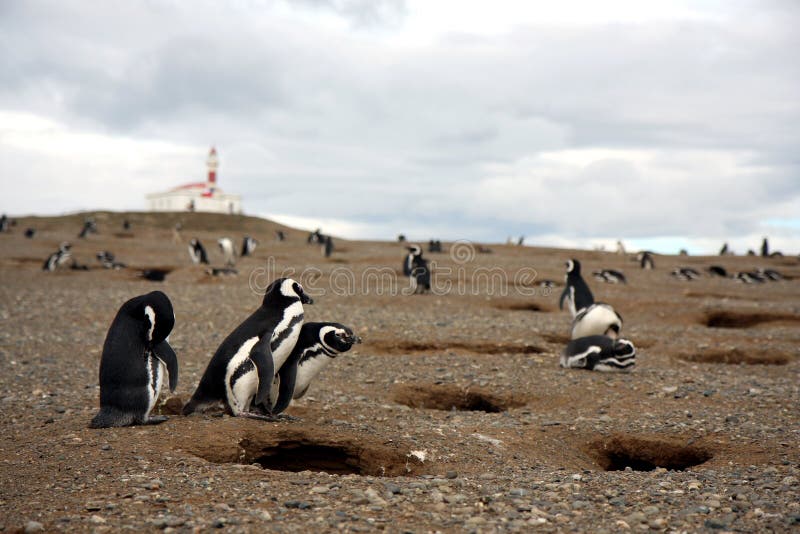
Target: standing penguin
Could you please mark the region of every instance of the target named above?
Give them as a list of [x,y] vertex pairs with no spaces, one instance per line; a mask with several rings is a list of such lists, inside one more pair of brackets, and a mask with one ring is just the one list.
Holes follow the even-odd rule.
[[71,244],[67,242],[62,242],[59,247],[58,251],[55,252],[48,256],[42,267],[43,271],[54,271],[71,259]]
[[414,293],[424,293],[431,290],[431,275],[427,260],[422,257],[422,252],[414,256],[412,262],[412,270],[411,275],[414,282]]
[[409,252],[404,258],[403,267],[403,276],[411,276],[413,267],[414,257],[418,255],[421,255],[422,251],[421,247],[418,245],[413,245],[406,247]]
[[560,298],[559,307],[563,309],[566,300],[573,318],[577,315],[578,311],[589,306],[594,303],[594,298],[592,293],[588,286],[581,276],[581,263],[576,259],[570,259],[566,263],[565,288]]
[[617,338],[622,327],[622,317],[608,304],[598,302],[579,310],[573,320],[571,328],[571,339],[577,339],[583,337],[594,335],[603,335],[613,338]]
[[171,302],[163,292],[155,291],[132,299],[122,305],[110,327],[104,343],[99,372],[100,394],[100,412],[91,420],[90,428],[118,427],[139,424],[157,424],[168,420],[165,416],[149,416],[160,394],[164,371],[169,373],[169,390],[174,392],[178,381],[178,364],[176,356],[168,341],[168,337],[174,325],[175,320]]
[[299,399],[305,394],[311,382],[318,374],[326,366],[339,354],[350,350],[354,344],[361,343],[361,338],[355,335],[351,329],[339,323],[321,322],[313,322],[303,324],[298,340],[292,352],[279,371],[280,383],[277,401],[273,409],[273,415],[281,414],[289,405],[292,399]]
[[761,255],[762,257],[766,257],[770,256],[768,238],[764,237],[762,241],[761,250]]
[[233,242],[227,236],[222,238],[218,239],[218,244],[223,254],[226,265],[230,267],[235,264],[235,254]]
[[611,372],[616,371],[628,371],[634,367],[636,351],[634,346],[630,341],[623,339],[612,339],[606,336],[594,335],[572,340],[567,345],[560,361],[561,368],[579,368],[591,370]]
[[189,253],[193,263],[196,264],[201,263],[205,264],[209,264],[208,256],[204,247],[200,241],[196,237],[190,240],[188,247]]
[[331,256],[334,249],[334,246],[332,238],[330,235],[324,237],[322,248],[322,253],[327,259]]
[[649,270],[654,270],[654,260],[651,252],[647,251],[643,251],[638,254],[637,258],[639,262],[642,269]]
[[240,257],[250,256],[253,252],[258,244],[257,240],[249,236],[244,236],[242,246]]
[[[187,415],[219,402],[225,403],[233,415],[263,419],[271,414],[271,406],[265,406],[274,377],[290,354],[299,335],[304,316],[303,305],[312,303],[300,284],[290,278],[282,278],[275,281],[268,287],[261,306],[226,337],[215,353],[205,371],[197,388],[189,402],[183,407],[183,414]],[[252,412],[252,408],[261,411],[262,407],[266,414]]]

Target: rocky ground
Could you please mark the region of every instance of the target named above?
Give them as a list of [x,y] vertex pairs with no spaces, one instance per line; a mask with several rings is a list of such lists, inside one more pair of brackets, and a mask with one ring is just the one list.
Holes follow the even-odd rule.
[[[632,259],[610,253],[499,246],[486,253],[467,243],[445,243],[446,252],[427,256],[436,263],[438,294],[405,296],[406,282],[392,274],[400,267],[403,250],[400,244],[336,241],[337,250],[329,260],[299,232],[287,229],[287,242],[274,241],[275,224],[253,218],[200,215],[127,214],[133,228],[122,231],[122,214],[97,214],[98,234],[76,239],[83,216],[21,219],[9,234],[0,234],[0,414],[0,531],[265,531],[564,531],[792,531],[800,524],[800,350],[800,279],[749,286],[705,275],[695,282],[676,282],[668,274],[673,267],[721,264],[731,270],[769,267],[800,278],[797,258],[695,257],[656,256],[656,270],[643,272]],[[129,298],[159,288],[172,299],[177,322],[170,339],[181,363],[178,390],[159,410],[169,414],[190,396],[211,355],[226,334],[259,305],[264,284],[282,273],[299,277],[317,302],[305,308],[307,320],[334,320],[351,326],[365,342],[337,359],[287,412],[300,420],[267,423],[214,413],[185,417],[174,415],[163,425],[99,430],[86,428],[98,406],[98,366],[105,333],[119,306]],[[624,270],[630,283],[616,286],[587,279],[597,298],[613,304],[625,319],[623,334],[638,346],[637,368],[627,375],[559,369],[557,360],[568,336],[569,314],[558,310],[559,287],[551,292],[535,286],[536,280],[563,280],[564,259],[579,257],[586,272],[603,267]],[[195,235],[205,243],[215,266],[222,262],[214,240],[226,234],[238,242],[247,233],[262,241],[254,256],[238,261],[239,276],[213,277],[190,263],[185,243]],[[41,264],[62,240],[72,240],[76,259],[91,270],[42,273]],[[118,271],[102,270],[93,255],[104,248],[130,267]],[[139,272],[156,267],[170,270],[164,283],[143,280]],[[171,226],[182,220],[181,243],[175,242]],[[29,225],[39,230],[31,241],[21,234]]]

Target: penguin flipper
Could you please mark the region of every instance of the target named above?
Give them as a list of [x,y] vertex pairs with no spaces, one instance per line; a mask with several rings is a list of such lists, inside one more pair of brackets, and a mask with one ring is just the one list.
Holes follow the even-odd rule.
[[257,391],[253,403],[259,405],[263,404],[268,397],[274,376],[274,366],[270,342],[272,332],[267,332],[261,339],[252,349],[249,356],[256,368],[259,381]]
[[280,378],[278,397],[273,409],[273,415],[281,414],[289,405],[292,399],[296,382],[297,370],[297,362],[290,364],[288,362],[281,367],[278,374]]
[[167,370],[169,375],[169,388],[171,392],[174,392],[177,386],[178,380],[178,363],[176,355],[174,351],[166,340],[165,340],[153,347],[153,352],[156,357],[167,366]]
[[564,304],[566,300],[569,296],[569,287],[567,284],[564,289],[560,296],[559,303],[559,309],[562,310],[564,309]]

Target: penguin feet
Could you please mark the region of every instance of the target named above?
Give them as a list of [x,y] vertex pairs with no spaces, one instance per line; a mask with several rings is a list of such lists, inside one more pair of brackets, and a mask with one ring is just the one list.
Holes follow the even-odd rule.
[[144,423],[144,424],[151,425],[155,425],[160,424],[167,421],[169,419],[167,416],[163,416],[159,415],[160,416],[151,416],[146,419]]
[[251,412],[241,412],[238,416],[249,418],[265,421],[272,422],[276,421],[276,418],[274,416]]

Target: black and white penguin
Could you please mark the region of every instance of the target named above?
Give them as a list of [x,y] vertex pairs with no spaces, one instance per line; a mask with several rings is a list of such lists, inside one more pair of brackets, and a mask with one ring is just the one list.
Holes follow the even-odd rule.
[[307,239],[307,244],[322,244],[325,236],[321,233],[321,229],[317,228],[316,230],[310,233]]
[[670,275],[675,278],[682,281],[692,281],[700,277],[700,273],[696,270],[692,268],[688,267],[681,267],[675,269],[671,271]]
[[0,233],[8,232],[9,228],[9,220],[6,214],[2,214],[0,217]]
[[726,278],[728,277],[728,272],[724,267],[717,265],[713,265],[707,268],[708,271],[711,275]]
[[649,270],[653,270],[655,266],[654,265],[654,261],[652,253],[648,251],[643,251],[638,254],[637,259],[639,261],[641,269]]
[[234,268],[229,267],[225,267],[219,268],[214,267],[206,269],[206,273],[212,276],[234,276],[238,275],[238,271]]
[[131,224],[129,220],[124,218],[122,227],[125,232],[130,231],[131,227]]
[[196,238],[192,238],[189,242],[188,248],[191,260],[195,264],[201,263],[205,264],[209,264],[207,253],[204,247],[200,241]]
[[334,249],[334,245],[332,237],[328,235],[324,237],[322,245],[322,253],[324,257],[329,258],[332,254]]
[[413,282],[415,294],[428,292],[431,288],[431,275],[429,266],[427,260],[422,257],[422,252],[413,256],[411,270],[411,278]]
[[115,270],[123,268],[127,266],[123,263],[115,261],[115,257],[114,254],[108,251],[102,251],[97,253],[96,257],[101,264],[105,269],[113,269]]
[[723,245],[719,252],[720,257],[721,256],[724,256],[729,254],[729,249],[728,244],[727,242],[723,244]]
[[85,220],[81,231],[78,236],[80,238],[86,238],[88,234],[93,233],[97,233],[97,227],[95,222],[93,218],[90,217]]
[[165,416],[150,416],[160,393],[165,371],[169,374],[169,389],[174,392],[178,381],[178,364],[176,356],[168,341],[168,337],[175,323],[175,318],[170,300],[163,292],[156,291],[131,299],[122,305],[110,327],[104,343],[99,372],[100,396],[100,411],[92,420],[89,426],[93,428],[117,427],[138,424],[157,424],[168,420]]
[[36,233],[36,229],[34,228],[27,228],[24,233],[24,236],[29,239],[35,238],[34,237]]
[[760,250],[762,258],[763,257],[770,257],[768,238],[764,237],[762,241],[761,250]]
[[254,252],[258,244],[257,240],[249,236],[244,236],[242,246],[240,257],[250,256]]
[[42,269],[45,271],[53,271],[65,264],[71,259],[71,244],[67,242],[62,242],[59,247],[58,251],[51,254],[45,261]]
[[560,309],[563,309],[565,301],[567,302],[570,312],[573,317],[577,316],[578,311],[589,306],[594,303],[594,298],[592,293],[588,286],[581,276],[581,263],[576,259],[570,259],[566,263],[565,288],[561,295],[559,303]]
[[583,337],[595,335],[603,335],[613,338],[617,338],[622,327],[622,318],[611,305],[598,302],[579,310],[572,322],[571,331],[571,339],[577,339]]
[[443,249],[442,244],[440,240],[436,240],[432,239],[429,241],[428,252],[433,253],[439,253],[443,252]]
[[560,361],[561,368],[578,368],[590,370],[609,372],[628,371],[634,367],[636,352],[634,345],[628,340],[622,339],[614,339],[600,335],[593,335],[572,340],[567,345]]
[[270,284],[260,307],[226,337],[215,353],[205,371],[197,388],[189,402],[183,407],[183,414],[187,415],[217,403],[223,402],[233,415],[264,419],[272,414],[269,396],[275,374],[279,371],[291,353],[298,339],[304,318],[303,304],[312,304],[312,299],[308,297],[299,283],[289,278],[280,278]]
[[601,270],[593,271],[593,275],[596,280],[601,281],[607,283],[617,284],[621,283],[623,284],[627,284],[626,278],[622,272],[616,270],[610,269],[603,269]]
[[772,269],[768,269],[760,268],[755,272],[763,278],[767,279],[771,281],[780,281],[786,279],[779,271]]
[[281,230],[277,230],[275,231],[276,239],[277,241],[282,242],[286,240],[286,238],[285,233]]
[[413,267],[414,257],[422,254],[422,248],[418,245],[413,245],[406,247],[409,252],[405,257],[403,263],[403,267],[402,271],[404,276],[411,276]]
[[735,281],[748,284],[759,284],[765,282],[765,278],[756,272],[736,272],[732,277]]
[[226,266],[232,267],[235,263],[235,255],[234,246],[232,240],[226,237],[218,239],[217,243],[223,255]]
[[275,415],[282,413],[289,405],[292,399],[299,399],[306,393],[312,380],[339,354],[350,350],[354,344],[361,343],[361,338],[355,335],[350,328],[338,323],[324,322],[311,322],[303,325],[298,339],[291,354],[279,371],[279,389],[276,403],[272,410]]

